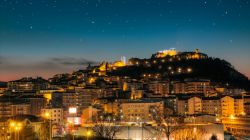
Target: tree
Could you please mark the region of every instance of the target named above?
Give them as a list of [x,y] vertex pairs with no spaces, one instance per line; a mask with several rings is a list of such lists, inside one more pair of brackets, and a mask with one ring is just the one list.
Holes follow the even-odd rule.
[[20,133],[20,140],[36,140],[40,139],[37,137],[37,133],[33,131],[35,130],[33,128],[30,124],[26,123],[19,133]]
[[93,128],[92,128],[95,133],[97,137],[100,137],[108,139],[114,139],[115,136],[117,132],[119,132],[121,128],[120,125],[120,121],[119,117],[112,114],[103,114],[105,115],[101,115],[100,118],[96,118],[95,120],[95,124]]
[[163,132],[167,138],[167,140],[170,140],[170,135],[179,129],[180,127],[179,122],[180,124],[180,118],[175,116],[171,116],[167,114],[161,114],[157,107],[151,107],[150,112],[151,115],[153,120],[154,121],[156,125],[155,129],[159,132],[158,136],[161,136]]
[[213,134],[210,139],[211,140],[218,140],[217,135]]
[[191,139],[189,140],[206,140],[206,138],[204,137],[206,133],[206,130],[204,128],[195,126],[196,127],[190,126],[180,126],[182,127],[178,127],[180,128],[174,132],[173,132],[171,136],[174,137],[175,140],[183,140],[183,139],[187,140]]
[[7,140],[8,138],[8,133],[9,135],[8,131],[8,127],[4,125],[1,125],[0,128],[0,140]]

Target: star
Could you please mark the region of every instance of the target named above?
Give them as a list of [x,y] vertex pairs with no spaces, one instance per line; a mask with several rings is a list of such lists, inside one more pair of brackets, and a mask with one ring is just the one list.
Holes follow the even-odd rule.
[[225,14],[226,15],[228,15],[228,11],[226,9]]

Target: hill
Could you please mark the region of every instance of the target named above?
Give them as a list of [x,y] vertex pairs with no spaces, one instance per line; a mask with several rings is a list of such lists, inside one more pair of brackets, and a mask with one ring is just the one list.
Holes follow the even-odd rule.
[[[111,75],[123,76],[127,76],[132,78],[139,79],[144,76],[151,75],[149,76],[158,75],[164,79],[177,80],[181,80],[189,78],[196,78],[209,79],[213,82],[215,82],[223,84],[227,84],[231,86],[239,88],[243,88],[249,91],[250,84],[249,79],[238,71],[228,62],[224,60],[217,58],[213,58],[209,57],[205,59],[182,59],[175,61],[176,60],[168,61],[162,61],[163,59],[158,59],[152,58],[148,59],[144,59],[140,61],[138,65],[130,65],[120,68],[109,73]],[[143,62],[145,64],[139,64]],[[136,59],[139,60],[141,59]]]

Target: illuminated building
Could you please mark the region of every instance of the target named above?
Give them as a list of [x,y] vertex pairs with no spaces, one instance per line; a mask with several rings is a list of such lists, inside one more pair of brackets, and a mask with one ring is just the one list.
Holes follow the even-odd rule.
[[47,89],[49,86],[49,84],[47,80],[40,78],[42,77],[37,77],[36,79],[30,78],[32,77],[29,77],[25,78],[21,78],[23,79],[8,82],[8,89],[12,91],[13,92],[21,92],[38,91],[42,89]]
[[130,99],[138,99],[142,98],[144,94],[144,90],[134,89],[131,90],[131,95]]
[[46,103],[46,99],[41,95],[24,95],[19,98],[22,99],[26,101],[30,104],[30,114],[33,115],[40,115],[41,111],[41,109],[45,107]]
[[193,98],[188,99],[188,114],[200,114],[202,111],[202,102],[201,98],[195,97],[191,97]]
[[173,92],[171,93],[178,94],[183,94],[183,93],[187,94],[202,93],[206,95],[210,93],[211,91],[212,93],[212,89],[210,85],[210,81],[208,80],[201,80],[203,79],[198,80],[194,80],[190,79],[191,80],[187,79],[189,80],[179,81],[175,81],[173,84]]
[[223,96],[221,97],[203,97],[202,100],[203,109],[203,113],[209,114],[213,114],[223,116],[229,116],[233,115],[240,116],[245,115],[244,106],[243,100],[241,96]]
[[126,66],[126,59],[125,57],[121,57],[121,60],[119,61],[115,61],[114,63],[110,63],[106,62],[105,61],[100,64],[98,69],[94,69],[93,73],[99,72],[98,73],[98,75],[101,76],[106,75],[107,72],[112,70],[116,70],[118,68]]
[[96,110],[98,109],[91,107],[93,106],[89,106],[89,107],[83,110],[81,117],[81,126],[83,126],[91,124],[93,121],[92,119],[98,115],[97,112],[100,110]]
[[152,107],[156,107],[159,111],[159,114],[162,114],[164,109],[164,105],[163,101],[151,100],[153,99],[148,100],[144,99],[145,100],[133,100],[125,102],[122,102],[121,105],[122,112],[124,117],[124,121],[135,122],[137,122],[139,120],[144,122],[149,121],[152,119],[149,115],[150,114],[150,110]]
[[102,62],[99,67],[99,74],[98,72],[99,76],[104,75],[106,75],[106,72],[110,70],[109,68],[109,64],[106,62]]
[[123,91],[131,91],[132,89],[136,90],[137,89],[142,89],[143,87],[143,83],[136,81],[126,81],[124,82],[123,83]]
[[175,94],[181,94],[186,93],[185,87],[185,83],[184,82],[176,81],[173,83],[173,89],[172,93]]
[[177,101],[177,113],[180,115],[185,115],[200,114],[202,111],[202,102],[201,98],[197,97],[179,97]]
[[63,124],[63,109],[61,108],[45,108],[41,109],[41,115],[46,115],[44,114],[48,113],[50,118],[51,119],[53,124]]
[[19,115],[26,114],[31,114],[30,110],[31,106],[31,105],[26,103],[22,103],[16,104],[15,103],[9,106],[11,106],[11,116]]
[[221,108],[222,114],[220,115],[225,116],[229,116],[234,115],[234,111],[235,113],[234,108],[234,98],[233,98],[229,96],[225,96],[220,99],[221,103]]
[[111,67],[112,69],[126,66],[126,63],[123,61],[117,61],[113,63],[112,62]]
[[[158,64],[159,62],[164,63],[168,62],[168,61],[172,62],[173,61],[179,61],[193,59],[206,59],[209,57],[206,54],[202,53],[200,53],[198,49],[192,52],[178,52],[174,49],[173,48],[168,50],[158,51],[155,55],[154,53],[150,59],[149,59],[129,58],[129,65],[134,65],[139,66],[141,65],[146,66],[150,66],[152,64]],[[189,68],[188,72],[192,72],[190,70]]]
[[178,54],[178,57],[181,59],[207,59],[208,57],[206,54],[202,53],[199,52],[199,49],[196,49],[195,52],[182,52]]
[[124,56],[121,57],[121,61],[125,66],[127,64],[126,59],[126,57]]
[[221,115],[221,104],[220,97],[203,97],[202,100],[202,112],[206,114],[219,115]]
[[160,51],[156,53],[156,58],[163,58],[167,56],[173,56],[177,55],[177,51],[173,48],[170,48],[172,49]]
[[250,114],[250,103],[248,102],[246,103],[244,103],[244,111],[245,115],[249,116]]
[[13,98],[15,97],[7,96],[1,96],[0,99],[0,118],[4,118],[11,117],[17,115],[24,114],[22,115],[29,114],[31,113],[30,110],[31,105],[27,102],[25,100],[17,99]]
[[234,114],[237,116],[244,115],[245,114],[244,109],[244,102],[242,96],[233,96],[234,100]]
[[102,108],[103,108],[105,113],[119,114],[118,113],[119,109],[119,105],[118,102],[107,101],[109,102],[102,103]]
[[178,98],[176,105],[177,103],[176,107],[177,105],[177,114],[182,115],[187,115],[188,113],[188,98]]
[[152,91],[153,93],[161,96],[164,97],[168,95],[169,95],[169,89],[170,91],[169,86],[169,82],[167,81],[152,81],[154,82],[150,82],[148,85],[149,91]]
[[[80,117],[82,113],[83,110],[89,107],[90,104],[91,106],[92,100],[92,95],[91,90],[87,89],[79,88],[75,91],[62,93],[62,103],[64,110],[65,111],[67,112],[70,107],[76,107],[78,111],[77,112],[76,116]],[[66,113],[65,115],[67,116],[70,115]]]

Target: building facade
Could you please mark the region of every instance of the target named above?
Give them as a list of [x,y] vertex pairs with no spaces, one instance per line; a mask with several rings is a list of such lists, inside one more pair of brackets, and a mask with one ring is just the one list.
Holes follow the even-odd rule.
[[134,122],[139,122],[137,121],[143,122],[150,121],[152,119],[150,115],[150,109],[154,108],[154,107],[158,109],[159,113],[160,114],[158,115],[163,114],[164,109],[164,105],[163,101],[154,101],[138,100],[136,101],[130,101],[121,103],[121,108],[123,116],[125,121]]

